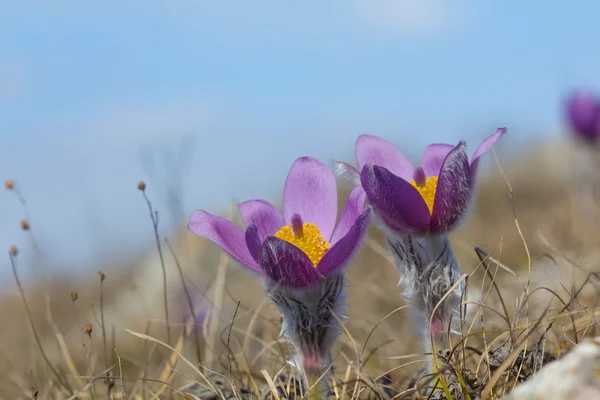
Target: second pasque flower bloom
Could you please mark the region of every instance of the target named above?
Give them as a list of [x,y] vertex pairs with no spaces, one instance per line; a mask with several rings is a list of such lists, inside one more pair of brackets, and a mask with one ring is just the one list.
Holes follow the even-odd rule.
[[415,168],[393,144],[376,136],[362,135],[358,138],[356,146],[356,156],[360,173],[360,182],[377,214],[385,225],[401,234],[441,234],[450,231],[462,220],[471,202],[477,167],[479,157],[486,153],[505,132],[506,128],[499,128],[496,133],[485,139],[469,161],[463,141],[456,146],[445,144],[432,144],[426,148],[421,161],[421,165]]

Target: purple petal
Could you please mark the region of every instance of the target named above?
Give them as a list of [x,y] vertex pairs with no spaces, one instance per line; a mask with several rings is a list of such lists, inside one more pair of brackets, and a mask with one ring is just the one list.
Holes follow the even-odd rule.
[[329,168],[323,163],[313,158],[303,157],[296,160],[291,168],[285,183],[283,198],[283,214],[286,224],[290,224],[293,214],[299,214],[303,221],[307,223],[315,223],[325,239],[329,240],[334,229],[337,216],[337,189],[335,177]]
[[317,266],[318,271],[325,276],[338,272],[347,265],[358,248],[367,230],[370,219],[370,210],[367,210],[356,219],[354,223],[344,236],[327,251]]
[[471,162],[471,166],[472,174],[475,175],[477,170],[478,162],[479,157],[489,151],[494,145],[499,138],[506,132],[507,128],[498,128],[495,134],[488,136],[480,145],[475,152],[472,158]]
[[566,113],[568,121],[575,133],[585,140],[597,140],[600,136],[600,100],[593,92],[580,90],[573,93],[569,97],[566,102]]
[[425,173],[426,177],[434,176],[438,176],[440,172],[443,163],[445,159],[448,154],[454,147],[453,145],[445,144],[430,144],[425,150],[423,154],[421,162],[421,166]]
[[330,242],[332,245],[346,235],[350,229],[355,223],[357,218],[363,213],[366,195],[365,190],[359,186],[352,190],[348,198],[332,236]]
[[233,257],[243,264],[256,271],[260,271],[260,268],[251,256],[246,244],[245,235],[242,229],[227,219],[210,214],[202,210],[198,210],[193,213],[189,221],[188,228],[195,234],[207,238],[219,246]]
[[261,248],[263,240],[261,240],[259,236],[258,229],[255,225],[250,225],[247,229],[245,233],[245,239],[248,250],[254,260],[258,263],[260,262],[260,258]]
[[439,234],[448,232],[459,222],[466,213],[471,200],[473,186],[472,177],[464,142],[461,142],[449,153],[444,162],[438,180],[431,218],[431,232]]
[[292,244],[274,237],[269,237],[262,243],[260,258],[260,264],[269,280],[273,283],[288,287],[297,288],[301,288],[312,285],[318,282],[321,276],[316,269],[306,254]]
[[411,184],[395,175],[385,168],[374,165],[366,165],[361,172],[361,182],[370,202],[374,207],[380,217],[393,229],[401,233],[411,232],[416,233],[423,233],[427,231],[429,226],[430,214],[427,205],[417,190]]
[[360,174],[358,170],[353,166],[347,163],[343,162],[336,161],[336,175],[341,176],[346,179],[350,181],[354,186],[360,186]]
[[274,235],[285,223],[282,215],[278,209],[265,200],[250,200],[237,204],[243,221],[246,227],[253,225],[256,225],[261,243],[268,236]]
[[396,146],[384,139],[370,135],[360,135],[356,143],[356,157],[359,169],[362,171],[364,166],[371,164],[382,166],[394,174],[408,181],[412,179],[414,167],[404,156]]

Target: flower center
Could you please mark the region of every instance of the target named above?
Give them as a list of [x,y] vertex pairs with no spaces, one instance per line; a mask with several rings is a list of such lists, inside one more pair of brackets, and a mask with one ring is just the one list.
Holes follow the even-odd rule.
[[330,244],[321,234],[320,231],[316,225],[312,223],[302,223],[302,221],[298,215],[294,215],[292,218],[292,224],[288,226],[283,226],[280,230],[276,232],[274,236],[278,238],[294,245],[304,252],[315,266],[317,265],[329,248]]
[[418,182],[422,184],[419,185],[415,180],[411,180],[410,183],[412,185],[416,188],[421,195],[427,206],[429,210],[430,214],[432,213],[438,180],[438,176],[431,176],[426,178],[425,182]]

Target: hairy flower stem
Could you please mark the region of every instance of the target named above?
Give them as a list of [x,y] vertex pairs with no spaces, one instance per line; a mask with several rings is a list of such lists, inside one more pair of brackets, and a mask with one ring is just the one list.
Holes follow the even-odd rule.
[[[343,310],[346,298],[345,285],[345,276],[341,274],[322,279],[316,286],[299,289],[293,289],[270,285],[266,286],[268,296],[283,314],[282,333],[293,345],[296,352],[293,363],[303,373],[307,389],[311,387],[327,368],[331,362],[330,353],[333,346],[342,329],[339,321],[344,321]],[[309,395],[311,399],[321,399],[327,391],[326,379],[322,379],[321,383],[315,386]]]
[[[388,235],[388,244],[400,274],[400,283],[403,287],[405,300],[413,307],[413,317],[422,333],[425,352],[434,354],[450,347],[448,332],[455,334],[458,330],[459,318],[455,315],[465,286],[462,282],[450,291],[453,286],[459,281],[461,275],[447,236],[424,236],[418,237],[410,235],[400,236]],[[430,372],[436,371],[436,361],[432,360]]]

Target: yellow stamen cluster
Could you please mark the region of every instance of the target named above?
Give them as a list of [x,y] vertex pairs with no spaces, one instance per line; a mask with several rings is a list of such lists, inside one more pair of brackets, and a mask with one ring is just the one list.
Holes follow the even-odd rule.
[[280,230],[276,232],[274,236],[280,239],[288,242],[294,245],[304,252],[315,266],[317,265],[329,248],[330,244],[321,234],[320,231],[316,225],[312,223],[304,223],[301,229],[295,229],[291,226],[283,226]]
[[438,176],[432,176],[427,178],[424,185],[420,186],[413,180],[410,181],[410,184],[414,186],[418,190],[425,202],[429,210],[430,214],[432,213],[436,191],[438,180]]

